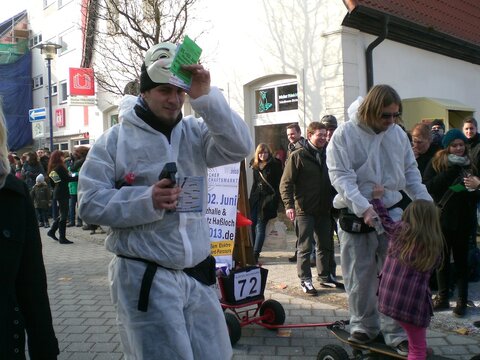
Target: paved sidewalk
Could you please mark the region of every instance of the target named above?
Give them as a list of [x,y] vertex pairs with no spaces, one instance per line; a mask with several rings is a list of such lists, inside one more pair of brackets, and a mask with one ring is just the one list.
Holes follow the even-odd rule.
[[[47,270],[50,298],[55,329],[60,345],[61,354],[59,359],[122,359],[121,347],[115,323],[115,311],[110,300],[107,277],[107,267],[112,255],[105,251],[103,244],[104,234],[92,235],[78,228],[67,228],[67,237],[75,243],[71,245],[61,245],[46,236],[46,229],[42,228],[43,252]],[[316,323],[348,319],[348,313],[342,301],[332,301],[332,299],[346,299],[340,290],[323,289],[318,297],[308,297],[301,292],[296,275],[295,265],[288,262],[288,258],[294,251],[291,237],[286,248],[281,251],[266,248],[261,257],[265,268],[269,269],[268,283],[265,296],[279,301],[284,307],[286,314],[286,323]],[[242,328],[242,335],[234,350],[234,359],[264,360],[269,359],[315,359],[319,350],[327,344],[341,344],[323,327],[286,329],[279,331],[271,331],[256,325],[250,325]],[[480,335],[458,335],[454,332],[434,329],[428,332],[428,342],[436,353],[456,359],[469,359],[476,354],[480,354]],[[468,321],[480,320],[478,314],[468,316]]]

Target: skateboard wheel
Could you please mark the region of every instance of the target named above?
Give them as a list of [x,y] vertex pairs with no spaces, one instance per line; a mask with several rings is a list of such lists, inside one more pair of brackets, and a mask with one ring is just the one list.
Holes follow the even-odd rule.
[[317,356],[317,360],[348,360],[349,356],[346,350],[340,346],[338,345],[337,345],[330,344],[325,346],[319,351]]

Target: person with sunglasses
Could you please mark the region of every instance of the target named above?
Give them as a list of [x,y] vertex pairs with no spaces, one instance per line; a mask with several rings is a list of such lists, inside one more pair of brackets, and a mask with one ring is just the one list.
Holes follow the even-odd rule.
[[375,184],[382,184],[385,190],[382,200],[388,210],[389,216],[395,221],[400,220],[403,211],[399,204],[402,199],[401,189],[413,200],[420,199],[433,201],[423,184],[409,139],[401,127],[397,125],[401,117],[402,105],[401,98],[395,90],[388,85],[375,85],[364,98],[358,98],[348,109],[349,120],[341,124],[334,133],[327,149],[327,165],[332,184],[338,193],[334,199],[333,204],[348,221],[339,221],[338,235],[341,243],[341,267],[349,302],[350,320],[350,340],[362,344],[373,341],[381,330],[386,343],[402,355],[408,355],[408,343],[406,333],[395,320],[379,313],[377,296],[378,284],[377,276],[385,260],[388,243],[386,235],[378,224],[379,217],[370,202],[372,198],[371,187]]

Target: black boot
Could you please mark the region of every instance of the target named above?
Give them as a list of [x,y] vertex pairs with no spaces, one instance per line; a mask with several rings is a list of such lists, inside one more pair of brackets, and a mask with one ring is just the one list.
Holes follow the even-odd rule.
[[443,296],[437,295],[433,300],[433,310],[436,311],[449,309],[449,307],[450,307],[448,298]]
[[66,220],[61,220],[59,223],[59,233],[60,237],[59,242],[61,244],[72,244],[73,242],[67,239],[66,238]]
[[456,304],[455,308],[453,310],[453,315],[456,317],[462,317],[464,316],[466,312],[467,304],[465,300],[459,299]]
[[59,218],[57,218],[52,224],[51,228],[50,229],[47,233],[47,235],[53,239],[53,240],[58,241],[60,240],[56,237],[55,233],[59,227]]

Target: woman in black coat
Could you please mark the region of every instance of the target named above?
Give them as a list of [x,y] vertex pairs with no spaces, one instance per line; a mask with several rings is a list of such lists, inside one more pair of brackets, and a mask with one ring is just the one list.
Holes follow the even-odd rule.
[[47,289],[46,273],[43,261],[41,240],[34,208],[26,184],[10,174],[10,166],[7,161],[6,134],[2,111],[0,107],[0,263],[0,359],[14,360],[19,359],[25,359],[25,331],[28,337],[28,350],[30,359],[36,359],[47,360],[56,359],[59,352],[58,344],[53,328]]
[[427,167],[424,173],[424,182],[429,192],[437,204],[443,207],[440,220],[443,234],[446,242],[444,251],[443,262],[437,271],[438,294],[433,302],[434,310],[449,309],[450,254],[452,253],[455,265],[456,281],[458,296],[456,305],[452,313],[458,317],[463,317],[467,308],[468,288],[468,245],[469,237],[476,224],[476,205],[478,197],[478,192],[471,188],[467,189],[464,184],[469,182],[473,175],[478,175],[477,170],[472,163],[466,147],[467,139],[459,129],[450,129],[442,139],[444,149],[437,152]]
[[249,199],[252,222],[252,227],[254,234],[254,251],[255,261],[257,262],[262,249],[265,237],[266,226],[269,220],[277,217],[277,211],[280,197],[279,192],[279,186],[283,171],[281,163],[278,159],[274,158],[271,150],[267,144],[261,143],[256,148],[254,159],[252,160],[251,167],[253,171],[253,182]]
[[[65,156],[63,152],[59,150],[55,150],[51,155],[49,162],[48,171],[50,182],[53,187],[53,201],[58,202],[59,212],[59,216],[54,221],[50,229],[47,233],[48,236],[62,244],[70,244],[73,242],[66,238],[66,229],[69,206],[70,191],[69,193],[68,183],[74,181],[78,181],[78,178],[70,176],[69,172],[65,164]],[[59,238],[57,238],[55,234],[58,229],[59,233]]]

